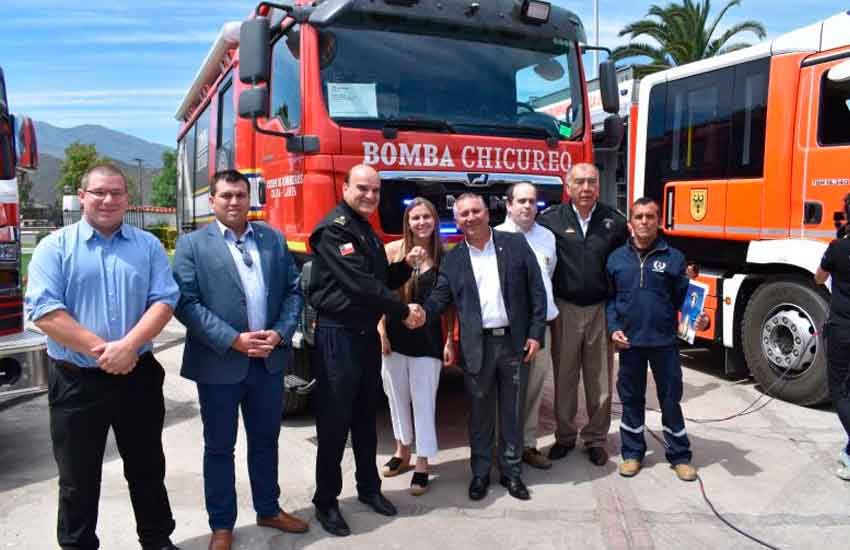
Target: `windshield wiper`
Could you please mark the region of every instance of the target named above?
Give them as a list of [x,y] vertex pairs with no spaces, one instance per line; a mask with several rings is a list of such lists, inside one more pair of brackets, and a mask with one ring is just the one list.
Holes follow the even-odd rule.
[[388,139],[396,138],[398,130],[424,130],[437,131],[451,133],[456,133],[455,129],[451,124],[444,120],[412,117],[404,117],[406,118],[390,119],[384,121],[383,132],[383,136]]
[[475,128],[486,128],[510,131],[517,131],[529,135],[539,136],[546,139],[548,145],[553,147],[557,145],[560,137],[551,129],[538,126],[519,124],[480,123],[469,123],[463,122],[462,126],[469,126]]

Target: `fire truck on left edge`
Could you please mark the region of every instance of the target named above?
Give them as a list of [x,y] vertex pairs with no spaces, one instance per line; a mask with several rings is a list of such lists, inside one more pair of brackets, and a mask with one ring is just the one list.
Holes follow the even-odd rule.
[[46,351],[46,338],[40,333],[25,328],[23,317],[23,281],[18,198],[18,183],[39,165],[34,126],[30,118],[12,116],[7,100],[4,76],[0,67],[0,410],[43,393],[47,388],[48,357]]

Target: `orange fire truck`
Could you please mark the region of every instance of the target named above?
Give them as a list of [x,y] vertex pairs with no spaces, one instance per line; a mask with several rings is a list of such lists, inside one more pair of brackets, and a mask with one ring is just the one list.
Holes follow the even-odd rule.
[[[388,240],[400,237],[404,206],[417,195],[429,198],[440,211],[440,232],[450,240],[460,237],[450,212],[456,196],[470,190],[485,196],[494,224],[504,220],[504,194],[508,185],[522,180],[537,185],[541,207],[563,200],[563,176],[572,163],[592,159],[593,143],[581,55],[585,34],[581,21],[569,11],[535,0],[496,0],[473,2],[466,0],[329,0],[286,6],[263,2],[249,21],[225,24],[178,110],[179,220],[184,230],[212,220],[208,202],[208,182],[214,170],[235,167],[252,180],[252,218],[262,218],[286,234],[289,246],[301,263],[309,259],[308,238],[315,224],[340,200],[344,174],[358,162],[374,166],[382,180],[381,205],[371,221],[379,235]],[[533,101],[556,91],[570,98],[572,104],[558,116],[536,111]],[[612,62],[600,67],[608,112],[618,111],[616,79]],[[303,346],[312,342],[309,329],[296,334],[295,376],[309,380],[309,366]]]
[[0,409],[46,391],[48,362],[45,337],[37,332],[25,329],[23,319],[21,252],[17,183],[28,176],[27,172],[37,168],[38,158],[33,121],[25,117],[15,117],[10,112],[6,96],[4,76],[0,68]]
[[850,189],[850,14],[846,12],[747,49],[656,73],[643,79],[629,117],[630,199],[648,195],[662,202],[663,228],[670,242],[701,266],[701,280],[710,286],[706,309],[713,317],[712,326],[699,336],[724,345],[728,370],[748,370],[770,393],[800,404],[816,404],[828,398],[824,343],[820,333],[828,311],[828,288],[813,284],[812,276],[827,245],[845,219],[843,197]]

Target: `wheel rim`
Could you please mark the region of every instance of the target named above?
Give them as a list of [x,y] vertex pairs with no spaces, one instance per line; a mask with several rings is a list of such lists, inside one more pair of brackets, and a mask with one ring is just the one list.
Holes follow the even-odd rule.
[[767,359],[770,367],[780,375],[787,371],[786,377],[796,377],[801,375],[813,365],[817,354],[818,340],[816,333],[816,326],[811,316],[797,305],[784,303],[776,306],[768,313],[762,326],[761,339],[762,352]]

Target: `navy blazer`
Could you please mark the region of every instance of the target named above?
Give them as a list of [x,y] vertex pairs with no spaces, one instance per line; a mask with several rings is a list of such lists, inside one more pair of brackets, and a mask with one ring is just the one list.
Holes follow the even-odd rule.
[[[534,254],[523,235],[493,230],[492,237],[496,253],[501,289],[510,324],[511,338],[515,351],[521,358],[524,354],[523,349],[528,338],[536,339],[543,346],[545,333],[547,302],[539,265]],[[455,304],[458,313],[460,346],[464,361],[464,369],[473,374],[480,372],[483,360],[483,327],[480,300],[467,244],[464,240],[445,255],[439,268],[437,284],[424,306],[429,317],[441,314],[451,303]]]
[[[213,222],[204,227],[180,238],[177,243],[174,262],[174,275],[182,293],[174,314],[187,328],[181,375],[199,383],[222,384],[238,383],[246,377],[249,366],[249,357],[231,347],[239,333],[249,331],[245,294],[235,263],[217,223]],[[266,329],[277,330],[287,345],[291,341],[303,303],[299,272],[289,251],[284,237],[280,232],[263,223],[252,222],[267,294]],[[265,360],[265,366],[270,373],[279,372],[285,368],[288,358],[288,350],[279,346]]]

